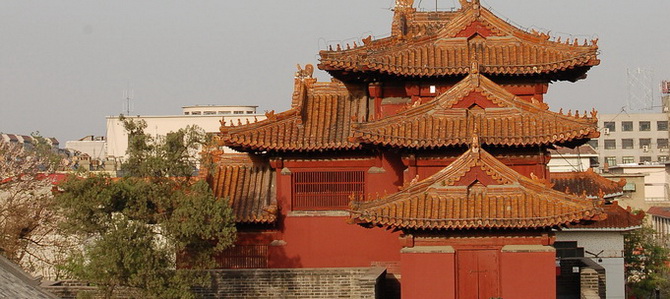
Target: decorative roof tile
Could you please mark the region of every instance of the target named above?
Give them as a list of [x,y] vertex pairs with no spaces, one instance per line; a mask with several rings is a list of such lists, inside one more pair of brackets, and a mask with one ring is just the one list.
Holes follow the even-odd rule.
[[466,144],[473,134],[477,134],[484,145],[529,145],[565,143],[586,138],[594,138],[599,136],[595,110],[588,118],[585,111],[583,116],[550,112],[546,104],[539,102],[530,102],[520,99],[481,74],[471,74],[449,90],[429,102],[380,120],[356,124],[353,137],[360,142],[400,147],[427,148]]
[[378,40],[364,39],[362,47],[357,45],[320,52],[321,60],[319,68],[335,74],[339,72],[371,72],[403,76],[424,77],[465,75],[471,72],[472,62],[477,62],[481,72],[488,75],[520,75],[547,76],[552,79],[576,81],[591,67],[599,64],[597,39],[580,45],[577,39],[562,41],[558,39],[552,42],[548,34],[533,31],[529,32],[519,29],[497,17],[493,13],[477,4],[464,4],[462,8],[455,12],[438,13],[432,12],[418,12],[410,6],[396,8],[392,36]]
[[275,172],[269,167],[269,161],[245,154],[225,154],[218,157],[210,185],[216,198],[229,200],[237,223],[271,223],[276,221],[278,212],[275,188]]
[[654,206],[650,208],[649,208],[647,212],[648,214],[653,215],[658,217],[669,218],[670,218],[670,207],[666,207]]
[[607,179],[592,171],[594,170],[590,168],[584,172],[555,172],[550,174],[550,179],[553,185],[554,183],[553,189],[567,193],[580,195],[584,194],[590,198],[611,198],[623,195],[623,187],[626,183],[625,179],[622,179],[618,182]]
[[301,81],[297,83],[291,110],[276,114],[272,112],[266,114],[267,119],[248,125],[237,127],[221,127],[222,137],[221,135],[222,144],[239,150],[254,151],[264,151],[268,150],[283,151],[300,151],[342,149],[355,149],[360,148],[360,144],[347,141],[351,131],[351,124],[353,120],[358,120],[365,115],[365,109],[361,102],[356,100],[341,82],[317,83],[313,81]]
[[580,223],[567,225],[568,230],[615,230],[619,231],[624,230],[629,230],[638,228],[642,225],[645,214],[642,210],[636,214],[632,214],[630,206],[626,210],[617,204],[619,203],[615,201],[610,204],[605,204],[603,208],[607,216],[606,219],[589,223]]
[[394,194],[370,201],[352,201],[352,219],[359,222],[404,229],[470,229],[493,228],[540,228],[553,227],[583,220],[600,219],[602,210],[596,206],[597,201],[564,193],[551,189],[547,183],[535,178],[528,178],[511,169],[479,147],[475,137],[470,149],[451,164],[437,173],[421,181],[417,182]]

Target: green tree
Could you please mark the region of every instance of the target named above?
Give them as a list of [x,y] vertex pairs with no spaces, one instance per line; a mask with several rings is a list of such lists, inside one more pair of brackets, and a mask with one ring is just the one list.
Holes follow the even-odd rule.
[[663,238],[658,235],[654,229],[645,224],[642,228],[633,231],[625,235],[624,252],[627,282],[631,295],[635,295],[639,298],[651,298],[657,288],[665,293],[662,298],[670,296],[670,268],[667,266],[670,261],[670,250],[665,246]]
[[128,287],[138,292],[138,298],[192,298],[190,286],[206,284],[210,277],[201,270],[213,266],[213,256],[230,246],[236,237],[232,212],[227,202],[215,199],[207,183],[193,177],[197,161],[192,155],[204,142],[205,135],[201,130],[191,127],[169,134],[163,138],[152,137],[144,132],[145,123],[122,119],[129,136],[128,158],[121,168],[124,176],[117,178],[90,175],[84,179],[73,177],[60,186],[62,191],[57,198],[58,207],[67,218],[63,225],[66,231],[77,235],[82,241],[82,250],[73,256],[66,268],[77,278],[95,283],[108,298],[118,287]]

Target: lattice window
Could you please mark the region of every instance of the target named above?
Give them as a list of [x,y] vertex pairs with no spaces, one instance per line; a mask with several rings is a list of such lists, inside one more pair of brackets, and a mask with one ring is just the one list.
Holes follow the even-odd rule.
[[330,210],[347,209],[352,194],[358,197],[363,196],[365,187],[365,171],[316,171],[314,172],[295,172],[292,176],[292,184],[293,188],[292,205],[293,210]]
[[217,262],[221,268],[234,269],[263,268],[267,268],[268,262],[268,245],[235,245],[235,246],[227,249],[217,257]]

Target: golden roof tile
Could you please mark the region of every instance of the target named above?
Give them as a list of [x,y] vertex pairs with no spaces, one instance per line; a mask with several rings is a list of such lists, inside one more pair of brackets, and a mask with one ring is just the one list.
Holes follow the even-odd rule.
[[216,158],[218,159],[210,184],[216,198],[229,200],[237,223],[272,223],[277,220],[278,209],[275,188],[275,172],[270,168],[268,160],[244,154],[224,154]]
[[543,228],[560,226],[579,221],[596,219],[603,214],[596,201],[581,197],[567,194],[551,189],[545,182],[523,176],[511,169],[479,147],[478,141],[473,141],[470,149],[451,164],[432,176],[413,184],[394,194],[370,201],[352,201],[352,218],[358,222],[404,229],[469,229],[492,228]]
[[347,141],[351,131],[351,124],[353,120],[360,120],[365,114],[365,109],[361,104],[347,89],[340,81],[323,83],[296,81],[296,93],[294,91],[293,106],[290,110],[277,114],[269,113],[267,119],[256,123],[238,127],[222,127],[222,144],[241,150],[263,151],[267,150],[286,151],[300,151],[342,149],[355,149],[360,148],[360,144]]
[[338,72],[357,72],[389,74],[402,76],[423,77],[464,75],[469,73],[473,62],[478,62],[481,72],[488,75],[517,75],[544,76],[554,80],[578,80],[591,67],[599,64],[597,40],[585,41],[582,45],[576,40],[552,41],[547,33],[529,32],[520,29],[499,18],[488,10],[478,5],[464,5],[459,11],[442,13],[432,12],[418,12],[410,6],[396,9],[393,26],[393,32],[390,37],[374,40],[370,38],[364,39],[362,46],[350,47],[321,51],[319,68],[331,72],[334,76]]
[[531,145],[563,143],[586,138],[594,138],[599,136],[595,110],[589,118],[585,112],[582,116],[570,114],[566,115],[549,111],[546,104],[539,102],[533,103],[520,99],[481,74],[471,74],[449,90],[429,102],[377,121],[354,124],[353,139],[361,142],[399,147],[428,148],[466,144],[471,136],[476,133],[484,145]]

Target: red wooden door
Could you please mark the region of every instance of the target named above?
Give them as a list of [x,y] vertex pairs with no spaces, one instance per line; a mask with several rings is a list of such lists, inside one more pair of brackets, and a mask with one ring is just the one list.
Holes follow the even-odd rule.
[[458,299],[485,299],[496,298],[500,296],[499,277],[499,250],[459,250],[457,253],[458,285]]

